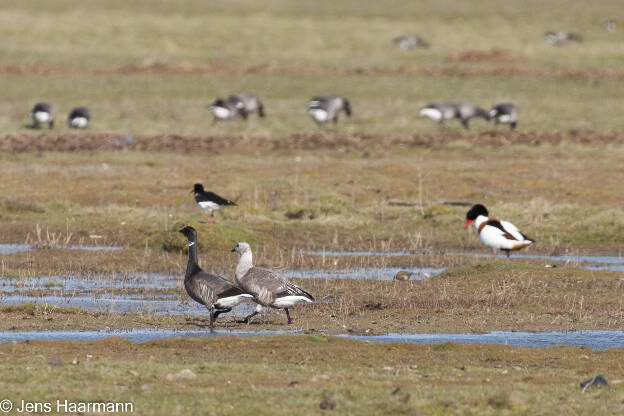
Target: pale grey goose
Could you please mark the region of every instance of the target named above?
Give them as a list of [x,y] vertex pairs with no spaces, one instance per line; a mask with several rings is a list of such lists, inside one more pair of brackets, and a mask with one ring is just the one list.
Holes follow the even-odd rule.
[[465,102],[456,104],[457,111],[456,115],[460,120],[464,127],[467,129],[469,128],[469,121],[473,118],[482,118],[489,122],[489,115],[486,111],[474,104],[469,102]]
[[209,109],[212,113],[214,117],[213,122],[214,123],[219,120],[228,120],[233,119],[240,116],[244,119],[248,118],[247,117],[247,113],[245,109],[240,107],[240,104],[238,100],[232,97],[227,98],[229,99],[222,99],[220,98],[214,101],[209,107]]
[[336,123],[340,112],[344,111],[347,116],[350,117],[352,113],[350,102],[345,98],[338,96],[317,96],[308,101],[308,114],[319,125],[330,121]]
[[68,126],[71,128],[78,128],[82,129],[87,128],[89,124],[91,119],[91,115],[89,110],[85,107],[76,107],[69,113],[68,118]]
[[554,45],[559,46],[564,44],[569,41],[582,42],[583,40],[582,36],[578,33],[559,31],[553,31],[545,33],[545,37],[548,42]]
[[53,112],[52,107],[49,103],[45,102],[37,102],[33,107],[29,115],[30,118],[33,122],[33,128],[40,128],[41,124],[47,124],[50,129],[54,126],[54,116]]
[[248,322],[250,318],[261,312],[263,307],[268,307],[285,310],[287,316],[288,324],[292,323],[289,312],[289,308],[300,302],[314,302],[314,297],[280,275],[273,271],[253,266],[253,261],[252,252],[249,244],[245,242],[240,242],[231,250],[240,254],[239,261],[235,271],[235,277],[237,284],[247,293],[254,295],[254,300],[258,305],[253,313],[244,318],[241,322]]
[[208,308],[210,312],[210,327],[214,328],[214,322],[219,314],[230,312],[233,307],[244,301],[253,299],[253,296],[244,291],[234,283],[224,277],[208,273],[202,270],[197,262],[197,232],[193,227],[187,226],[178,231],[188,238],[188,247],[189,253],[187,267],[185,275],[184,284],[187,293],[192,299]]
[[403,49],[413,49],[418,47],[423,48],[428,48],[429,44],[421,37],[417,35],[411,34],[404,35],[393,38],[393,42]]
[[265,116],[264,107],[262,103],[255,95],[247,94],[237,94],[239,95],[234,95],[228,98],[229,101],[234,102],[237,107],[241,110],[244,110],[247,115],[254,113],[257,113],[259,117],[264,118]]
[[510,103],[500,103],[493,106],[489,113],[489,117],[494,119],[496,124],[509,124],[511,130],[515,129],[518,121],[518,113],[517,109],[514,104]]
[[457,117],[457,109],[455,103],[441,102],[438,102],[427,105],[420,110],[420,116],[429,118],[430,119],[439,122],[442,126],[446,126],[446,121]]

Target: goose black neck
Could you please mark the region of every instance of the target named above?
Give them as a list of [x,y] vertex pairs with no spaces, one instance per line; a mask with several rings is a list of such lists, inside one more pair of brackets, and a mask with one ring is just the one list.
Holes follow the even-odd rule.
[[189,238],[188,256],[188,260],[185,278],[189,278],[196,273],[202,269],[198,266],[197,255],[197,244],[196,239]]

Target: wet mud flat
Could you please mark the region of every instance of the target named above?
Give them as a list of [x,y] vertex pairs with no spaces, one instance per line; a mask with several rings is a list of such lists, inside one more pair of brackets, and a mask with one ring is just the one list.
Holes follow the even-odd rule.
[[[270,310],[248,324],[235,323],[235,319],[248,313],[254,305],[250,303],[241,304],[232,312],[217,319],[217,329],[282,330],[313,330],[336,334],[377,335],[391,333],[474,333],[494,331],[535,331],[620,330],[624,312],[621,305],[621,292],[624,288],[624,279],[619,272],[573,268],[547,268],[539,264],[517,262],[497,261],[483,264],[469,265],[451,268],[431,278],[404,282],[378,279],[297,278],[291,279],[318,299],[314,304],[299,305],[292,310],[294,324],[289,326],[282,311]],[[102,277],[91,281],[65,280],[53,277],[40,278],[29,283],[28,278],[4,281],[1,330],[51,330],[153,327],[180,329],[205,328],[206,308],[188,299],[176,275],[146,275],[142,278],[124,276],[112,281]]]
[[[255,409],[255,414],[289,414],[295,406],[300,414],[318,414],[324,410],[333,410],[332,414],[412,414],[437,412],[447,414],[544,414],[561,414],[569,412],[580,414],[617,414],[622,407],[624,371],[614,363],[622,361],[624,349],[595,350],[573,347],[529,348],[499,345],[378,343],[336,338],[314,334],[254,337],[172,338],[140,343],[117,337],[93,341],[43,341],[0,343],[0,386],[8,399],[54,400],[53,394],[61,394],[69,400],[98,400],[105,396],[132,402],[139,414],[192,414],[196,408],[215,415],[239,415]],[[579,383],[601,373],[609,383],[608,387],[582,390]],[[56,385],[60,377],[65,381],[52,394],[47,386]]]

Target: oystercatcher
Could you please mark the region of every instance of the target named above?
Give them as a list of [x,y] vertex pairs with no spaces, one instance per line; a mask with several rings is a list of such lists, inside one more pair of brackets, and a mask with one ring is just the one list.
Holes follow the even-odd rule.
[[206,212],[206,224],[210,225],[214,224],[214,211],[220,209],[224,206],[237,206],[235,202],[228,200],[212,192],[205,191],[202,184],[196,183],[191,193],[194,193],[195,202]]

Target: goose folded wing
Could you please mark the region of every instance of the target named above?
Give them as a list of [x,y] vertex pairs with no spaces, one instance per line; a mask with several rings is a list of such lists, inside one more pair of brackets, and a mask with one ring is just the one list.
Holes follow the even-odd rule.
[[314,297],[310,294],[299,287],[293,283],[292,283],[288,281],[286,283],[286,290],[282,292],[277,294],[277,297],[294,296],[303,296],[308,298],[313,301],[314,301]]

